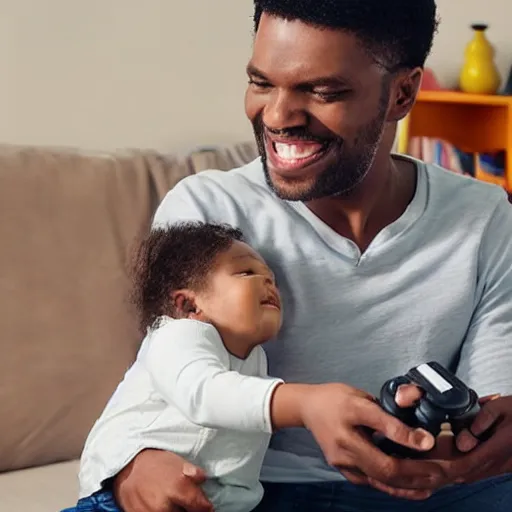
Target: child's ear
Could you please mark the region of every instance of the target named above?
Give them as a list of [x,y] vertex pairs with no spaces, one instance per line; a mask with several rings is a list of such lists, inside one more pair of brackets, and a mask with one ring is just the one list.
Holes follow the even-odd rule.
[[195,294],[190,290],[180,290],[173,293],[172,297],[173,305],[174,303],[175,314],[177,318],[200,319],[202,313],[197,305]]

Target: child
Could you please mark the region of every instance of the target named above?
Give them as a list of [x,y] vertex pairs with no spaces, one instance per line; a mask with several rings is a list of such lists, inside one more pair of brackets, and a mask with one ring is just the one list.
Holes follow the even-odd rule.
[[128,371],[90,433],[82,455],[80,471],[80,499],[75,511],[119,511],[109,487],[112,478],[143,449],[151,448],[172,451],[204,469],[208,477],[202,488],[217,512],[248,512],[258,504],[263,494],[259,473],[272,430],[271,397],[282,380],[267,377],[266,355],[260,345],[276,336],[281,326],[281,303],[274,276],[259,254],[244,243],[239,230],[223,225],[190,222],[153,230],[141,246],[136,267],[136,302],[148,334],[140,349],[136,361]]

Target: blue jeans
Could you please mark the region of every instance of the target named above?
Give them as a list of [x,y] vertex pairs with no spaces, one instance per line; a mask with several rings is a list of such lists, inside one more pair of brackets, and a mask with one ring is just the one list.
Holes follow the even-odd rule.
[[451,486],[437,492],[425,501],[414,501],[395,498],[369,487],[358,486],[345,482],[298,484],[264,483],[265,492],[262,502],[253,512],[397,512],[512,512],[512,474],[482,481],[475,484]]
[[75,507],[63,510],[60,512],[123,512],[117,505],[114,499],[113,494],[109,491],[102,491],[86,498],[80,499]]
[[[371,488],[351,484],[347,482],[296,484],[264,483],[265,493],[262,501],[254,512],[405,512],[510,512],[512,508],[512,474],[482,481],[477,484],[452,486],[439,491],[427,500],[415,501],[394,498]],[[123,512],[116,504],[111,492],[105,491],[79,501],[76,507],[68,509],[61,512]]]

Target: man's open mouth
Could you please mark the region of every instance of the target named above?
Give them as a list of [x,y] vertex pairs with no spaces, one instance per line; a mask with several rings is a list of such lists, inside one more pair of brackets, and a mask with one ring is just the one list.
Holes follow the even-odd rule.
[[313,163],[323,157],[330,147],[330,142],[322,142],[297,140],[289,141],[267,139],[267,151],[269,159],[273,167],[291,171],[303,168]]

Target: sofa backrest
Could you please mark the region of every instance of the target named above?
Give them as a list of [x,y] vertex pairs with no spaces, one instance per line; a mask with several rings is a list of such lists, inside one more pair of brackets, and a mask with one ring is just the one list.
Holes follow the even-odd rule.
[[190,165],[150,152],[98,155],[48,149],[0,146],[0,471],[44,464],[78,457],[87,433],[126,369],[132,362],[141,339],[133,309],[128,300],[130,280],[128,271],[135,241],[147,231],[154,211],[166,193],[178,181],[194,171]]

